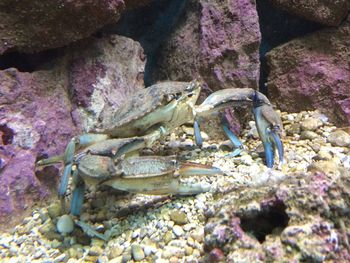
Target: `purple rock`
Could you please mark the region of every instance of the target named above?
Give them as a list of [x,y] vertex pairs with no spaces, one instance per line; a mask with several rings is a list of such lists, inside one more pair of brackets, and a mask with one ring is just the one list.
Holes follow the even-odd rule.
[[338,26],[344,19],[348,13],[350,9],[350,3],[346,0],[340,0],[336,1],[332,0],[297,0],[293,1],[287,0],[271,0],[272,3],[291,13],[305,18],[306,19],[320,23],[325,25],[334,26]]
[[[165,44],[159,59],[159,70],[156,74],[155,79],[190,80],[196,77],[201,76],[209,85],[212,90],[217,90],[221,88],[244,87],[256,88],[259,78],[259,55],[260,33],[258,19],[255,2],[247,0],[231,1],[223,3],[220,1],[209,1],[201,0],[199,1],[190,1],[185,14],[176,29],[171,35]],[[198,4],[200,8],[198,11]]]
[[57,0],[44,2],[35,0],[16,1],[0,0],[0,15],[1,19],[0,24],[0,54],[10,51],[16,50],[21,52],[30,53],[63,46],[67,44],[87,37],[105,25],[115,22],[119,19],[120,15],[124,8],[124,0],[83,1]]
[[305,37],[293,40],[270,51],[267,56],[270,72],[268,79],[268,86],[270,98],[282,111],[295,112],[318,109],[329,117],[331,121],[337,125],[346,126],[350,124],[350,110],[349,106],[350,92],[350,66],[348,62],[350,54],[350,22],[345,22],[340,28],[330,28],[313,33]]
[[50,70],[36,71],[32,73],[22,72],[12,68],[0,72],[0,143],[0,223],[10,222],[15,223],[10,216],[16,213],[16,219],[20,219],[25,209],[40,200],[49,195],[51,191],[56,191],[57,177],[59,173],[57,168],[51,167],[36,170],[35,163],[38,158],[62,154],[68,142],[72,137],[81,133],[83,129],[88,130],[100,118],[106,117],[137,89],[143,88],[143,76],[145,60],[141,46],[136,42],[130,39],[114,35],[104,38],[91,40],[88,44],[80,43],[66,50],[66,54],[55,62]]

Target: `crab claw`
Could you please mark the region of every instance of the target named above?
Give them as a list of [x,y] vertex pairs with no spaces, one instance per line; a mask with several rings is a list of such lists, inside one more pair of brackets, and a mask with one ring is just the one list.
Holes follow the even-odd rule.
[[282,133],[282,123],[280,118],[273,108],[271,104],[267,104],[264,100],[265,96],[256,90],[253,101],[253,111],[256,124],[259,135],[263,143],[264,149],[265,150],[266,164],[269,168],[273,167],[274,161],[274,153],[277,149],[279,157],[279,162],[283,164],[283,145],[279,135]]

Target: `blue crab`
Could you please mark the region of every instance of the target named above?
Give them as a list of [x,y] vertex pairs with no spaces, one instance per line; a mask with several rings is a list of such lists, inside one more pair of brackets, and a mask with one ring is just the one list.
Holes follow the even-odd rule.
[[[76,150],[83,149],[83,155],[88,157],[92,153],[97,164],[105,156],[115,159],[144,147],[151,147],[153,143],[164,135],[168,134],[176,128],[188,122],[193,122],[197,144],[201,144],[200,132],[197,117],[204,116],[229,106],[240,106],[248,104],[252,106],[255,120],[259,134],[264,146],[267,166],[273,168],[274,160],[274,153],[276,149],[281,163],[283,159],[283,148],[280,136],[282,129],[282,123],[266,96],[257,91],[248,88],[242,89],[225,89],[212,93],[201,105],[195,105],[202,87],[198,81],[186,82],[177,82],[172,81],[155,84],[146,89],[141,90],[128,100],[113,114],[111,118],[102,122],[95,132],[74,137],[68,144],[64,156],[51,158],[37,162],[40,166],[61,160],[65,163],[58,194],[62,199],[65,195],[69,178],[72,173],[72,166],[82,167],[77,163]],[[224,123],[224,130],[230,139],[237,148],[232,155],[238,154],[243,145]],[[82,187],[75,191],[81,200]],[[142,180],[151,180],[149,176],[143,175]],[[144,159],[134,159],[142,163]],[[137,182],[134,176],[133,183]],[[156,178],[162,178],[157,174]],[[114,183],[112,187],[118,187]],[[80,204],[80,200],[75,203]],[[104,178],[100,175],[99,179]]]

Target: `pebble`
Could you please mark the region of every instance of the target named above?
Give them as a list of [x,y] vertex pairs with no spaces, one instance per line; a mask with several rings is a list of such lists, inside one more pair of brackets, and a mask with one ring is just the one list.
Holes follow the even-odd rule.
[[145,258],[145,254],[141,246],[137,244],[133,244],[131,247],[132,256],[134,260],[139,261]]
[[56,225],[57,227],[58,232],[64,235],[67,234],[71,233],[74,229],[74,223],[70,215],[62,215],[58,220]]
[[301,130],[306,131],[314,131],[323,125],[323,123],[320,119],[311,117],[306,119],[301,122]]
[[47,208],[48,213],[52,220],[53,219],[54,219],[61,215],[61,204],[59,203],[55,203],[51,205]]
[[187,216],[184,212],[176,210],[170,213],[170,219],[175,222],[175,224],[181,225],[186,224],[188,220],[187,221]]
[[182,227],[178,225],[175,225],[173,228],[173,233],[178,237],[182,236],[184,233],[184,231]]
[[327,139],[333,146],[338,146],[345,147],[350,146],[350,134],[342,130],[337,130],[335,131],[330,133]]
[[318,137],[318,134],[312,131],[306,130],[307,131],[302,131],[300,135],[300,139],[305,140],[313,140]]
[[[41,262],[85,262],[107,262],[118,263],[135,261],[150,262],[197,262],[203,260],[204,227],[205,223],[204,213],[215,201],[211,192],[190,197],[173,197],[160,202],[152,196],[130,194],[120,195],[108,195],[106,190],[87,189],[82,216],[79,218],[99,228],[99,232],[114,233],[109,242],[85,236],[78,227],[70,236],[62,236],[72,231],[74,224],[72,219],[61,217],[61,207],[59,201],[32,214],[10,234],[0,235],[0,257],[6,261],[8,257],[13,257],[12,262],[21,262],[20,259],[27,258]],[[287,135],[284,139],[286,165],[282,166],[282,170],[268,171],[261,158],[252,152],[260,144],[260,139],[256,140],[246,137],[250,130],[243,130],[243,141],[247,151],[234,158],[227,158],[224,151],[226,142],[228,148],[232,147],[231,141],[222,142],[215,140],[204,142],[201,149],[194,147],[193,129],[180,136],[172,132],[170,138],[159,144],[149,153],[156,154],[166,154],[163,147],[178,148],[183,147],[187,149],[167,149],[167,151],[187,159],[224,168],[226,175],[180,178],[192,182],[206,182],[212,185],[212,191],[222,191],[227,187],[234,185],[252,186],[280,180],[281,175],[288,177],[292,172],[319,171],[334,173],[341,173],[344,166],[350,168],[349,149],[343,146],[348,136],[345,129],[338,129],[311,112],[294,114],[281,114]],[[256,130],[255,122],[251,122],[251,128]],[[119,216],[119,210],[126,213]]]

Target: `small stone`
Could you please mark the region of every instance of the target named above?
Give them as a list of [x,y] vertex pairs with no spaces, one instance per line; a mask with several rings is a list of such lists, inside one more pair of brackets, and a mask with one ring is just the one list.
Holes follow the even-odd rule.
[[113,246],[110,249],[109,258],[112,259],[117,257],[121,255],[124,250],[124,248],[118,244]]
[[226,140],[226,141],[221,142],[219,146],[220,149],[224,151],[231,151],[233,149],[233,145],[231,141],[230,140]]
[[301,129],[301,125],[298,123],[294,123],[292,124],[287,128],[289,129],[286,129],[288,135],[293,136],[295,134],[300,134]]
[[350,146],[350,134],[342,130],[337,130],[335,131],[330,133],[330,134],[327,139],[333,146],[337,146],[344,147]]
[[120,256],[109,260],[109,263],[122,263],[123,261],[123,256]]
[[103,253],[103,249],[100,247],[96,246],[92,246],[89,251],[88,254],[92,256],[98,256],[102,254]]
[[71,233],[74,229],[74,223],[70,215],[62,215],[58,220],[56,225],[58,232],[64,235],[67,234]]
[[139,261],[145,258],[145,255],[143,250],[141,246],[137,244],[133,244],[131,248],[132,256],[135,259],[133,260]]
[[301,122],[301,129],[304,131],[314,131],[323,125],[323,123],[320,119],[316,118],[313,118],[311,117],[306,119]]
[[178,237],[183,235],[184,234],[184,230],[179,225],[175,225],[173,228],[173,232],[177,237],[178,235]]
[[47,208],[48,212],[49,215],[51,219],[54,219],[60,216],[62,212],[61,208],[61,204],[59,203],[55,203],[51,205]]
[[309,139],[307,140],[312,140],[318,137],[317,133],[313,132],[314,131],[310,131],[306,130],[308,131],[302,131],[300,135],[300,139],[304,140]]
[[192,255],[193,251],[193,248],[189,246],[186,246],[185,249],[185,253],[187,256]]
[[184,212],[176,210],[170,213],[170,216],[171,220],[175,222],[175,224],[182,225],[187,223],[188,219],[187,220],[187,216]]
[[169,243],[172,239],[172,233],[173,232],[170,231],[166,232],[166,233],[163,238],[163,240],[165,244]]
[[199,230],[195,230],[191,232],[191,237],[195,240],[200,243],[203,242],[204,238],[204,229],[197,229]]
[[194,144],[192,139],[186,139],[185,141],[180,143],[180,146],[183,148],[191,148],[195,145]]

